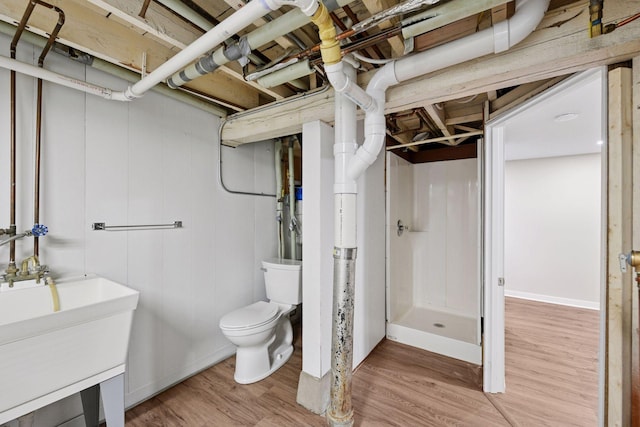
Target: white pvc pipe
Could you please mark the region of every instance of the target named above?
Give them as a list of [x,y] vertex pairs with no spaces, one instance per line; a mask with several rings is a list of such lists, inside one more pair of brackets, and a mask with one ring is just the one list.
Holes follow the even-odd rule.
[[375,109],[368,112],[365,117],[365,140],[356,153],[348,165],[348,173],[351,178],[355,180],[372,164],[374,163],[384,143],[386,135],[386,123],[384,115],[385,97],[387,88],[398,83],[395,71],[394,62],[391,62],[379,69],[370,82],[367,88],[367,92],[375,101]]
[[[301,8],[296,8],[269,22],[246,35],[246,45],[250,50],[256,49],[305,25],[309,23],[311,15],[307,15]],[[169,87],[178,87],[215,69],[239,58],[230,54],[228,47],[222,46],[216,50],[210,55],[172,75],[169,80]],[[326,7],[331,11],[348,4],[355,0],[338,0],[327,2]],[[206,63],[210,68],[197,65],[201,63]],[[237,42],[233,47],[240,48]],[[233,52],[237,55],[238,51]]]
[[255,0],[248,3],[211,30],[206,33],[145,77],[122,92],[104,88],[44,70],[38,71],[31,69],[29,64],[23,64],[5,57],[0,62],[0,67],[6,68],[89,93],[109,99],[125,101],[140,97],[153,87],[184,67],[191,62],[263,16],[270,11],[278,8],[283,5],[295,6],[301,9],[304,14],[311,15],[318,9],[318,0]]
[[116,91],[69,77],[38,67],[28,64],[0,55],[0,67],[11,70],[63,86],[101,97],[107,99],[122,101],[130,100],[124,96],[124,92]]
[[365,141],[356,153],[349,166],[349,175],[356,180],[376,158],[384,144],[386,126],[384,120],[385,93],[387,88],[398,83],[441,69],[493,53],[498,53],[510,48],[523,40],[535,29],[542,19],[548,7],[550,0],[516,0],[516,12],[512,18],[493,27],[419,53],[392,62],[379,69],[370,82],[366,92],[374,97],[377,104],[376,109],[366,114],[365,121]]
[[[349,177],[347,170],[349,164],[358,146],[356,133],[357,115],[357,105],[339,91],[335,93],[335,120],[334,167],[334,201],[335,207],[334,246],[340,248],[353,248],[357,246],[356,235],[356,202],[357,184],[355,180]],[[356,69],[349,64],[345,64],[344,73],[351,81],[356,79]]]
[[263,0],[257,0],[250,2],[192,43],[180,52],[135,84],[127,89],[126,96],[132,98],[136,98],[141,96],[152,87],[161,82],[196,59],[263,16],[270,11],[275,9],[280,5]]

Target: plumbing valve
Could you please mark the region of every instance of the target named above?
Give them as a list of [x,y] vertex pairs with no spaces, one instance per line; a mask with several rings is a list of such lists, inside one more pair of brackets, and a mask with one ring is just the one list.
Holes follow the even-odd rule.
[[34,237],[40,237],[45,236],[48,232],[48,227],[42,224],[34,224],[33,229],[32,227],[31,231]]
[[640,287],[640,251],[635,251],[631,250],[628,254],[619,254],[620,265],[622,273],[627,273],[627,264],[636,270],[636,281],[638,284],[639,289]]

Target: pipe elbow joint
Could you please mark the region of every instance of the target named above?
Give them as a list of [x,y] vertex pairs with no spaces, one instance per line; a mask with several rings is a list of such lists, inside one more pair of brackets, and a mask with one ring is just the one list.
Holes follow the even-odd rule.
[[385,135],[383,130],[383,134],[377,133],[369,134],[362,146],[358,149],[353,157],[350,161],[348,167],[347,174],[349,178],[355,181],[365,172],[367,168],[375,162],[382,147]]
[[331,65],[339,63],[341,60],[341,54],[339,42],[336,38],[336,31],[327,8],[320,2],[315,13],[311,16],[311,20],[318,28],[321,44],[320,49],[324,65]]
[[135,99],[139,98],[143,95],[138,95],[134,93],[131,85],[124,91],[118,92],[114,92],[110,91],[103,96],[107,99],[110,99],[118,101],[131,101]]

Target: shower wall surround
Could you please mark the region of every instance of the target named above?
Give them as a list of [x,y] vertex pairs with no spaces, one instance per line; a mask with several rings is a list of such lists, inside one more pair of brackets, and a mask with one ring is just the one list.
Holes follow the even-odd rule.
[[[387,337],[480,364],[480,338],[479,333],[480,311],[479,252],[479,193],[477,159],[471,159],[417,164],[413,165],[394,154],[388,154],[387,181],[388,216],[387,220],[388,252],[388,314]],[[404,226],[402,233],[398,233],[398,219]],[[461,355],[457,348],[464,348]]]

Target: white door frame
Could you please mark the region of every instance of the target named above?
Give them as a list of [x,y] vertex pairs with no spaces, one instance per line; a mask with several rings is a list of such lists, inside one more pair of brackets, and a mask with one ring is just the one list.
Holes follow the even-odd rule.
[[[505,128],[507,121],[533,106],[544,101],[570,87],[581,83],[596,73],[602,73],[604,92],[603,102],[606,106],[606,68],[602,67],[583,72],[567,79],[524,103],[487,122],[485,126],[484,198],[484,234],[482,276],[484,287],[483,299],[484,305],[483,364],[483,391],[491,393],[500,393],[505,391],[505,347],[504,332],[505,328],[504,307],[504,206]],[[603,114],[602,139],[606,141],[606,110]],[[604,311],[604,298],[600,303],[602,318]],[[601,274],[601,288],[604,289],[605,283],[604,276]],[[606,174],[603,168],[602,177],[606,180]],[[602,394],[602,381],[600,381],[600,394]],[[599,369],[603,370],[604,366],[601,362]],[[602,341],[599,347],[602,355]],[[605,215],[602,220],[607,221]]]

